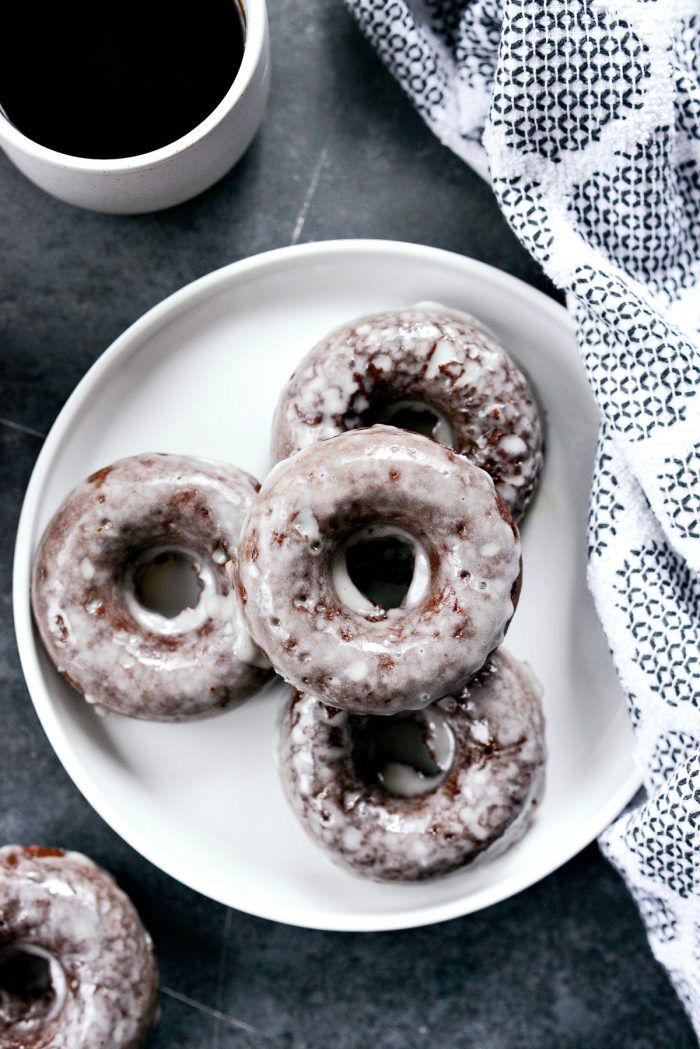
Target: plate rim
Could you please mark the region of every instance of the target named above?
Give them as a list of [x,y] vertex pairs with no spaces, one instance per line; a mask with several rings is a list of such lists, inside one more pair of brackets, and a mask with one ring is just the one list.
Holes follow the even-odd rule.
[[315,912],[312,921],[304,909],[269,901],[261,908],[251,893],[237,891],[234,903],[203,879],[184,877],[146,836],[131,827],[129,820],[113,808],[109,798],[84,770],[69,745],[40,678],[30,597],[32,551],[31,533],[50,464],[74,417],[73,404],[84,399],[116,363],[138,350],[158,330],[221,291],[228,282],[237,283],[248,274],[329,255],[387,255],[456,266],[532,304],[573,333],[573,323],[565,308],[531,285],[488,264],[448,250],[404,241],[354,238],[324,240],[277,248],[237,260],[191,281],[154,305],[133,322],[100,354],[70,394],[53,423],[36,460],[26,490],[17,529],[13,569],[13,605],[16,640],[27,688],[35,711],[51,745],[68,776],[94,810],[124,841],[154,866],[190,888],[215,901],[258,917],[302,928],[343,932],[389,931],[421,927],[464,916],[503,901],[533,885],[563,865],[596,838],[632,798],[641,785],[641,774],[636,766],[632,750],[627,756],[629,767],[614,793],[562,846],[548,851],[541,862],[475,893],[448,902],[382,914],[371,912],[339,916],[327,908]]

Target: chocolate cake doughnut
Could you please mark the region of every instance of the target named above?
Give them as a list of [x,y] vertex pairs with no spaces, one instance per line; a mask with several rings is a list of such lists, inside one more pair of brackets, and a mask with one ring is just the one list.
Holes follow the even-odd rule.
[[430,302],[412,307],[368,315],[335,329],[309,352],[285,386],[278,402],[273,427],[273,453],[276,459],[284,458],[310,443],[380,422],[423,432],[472,460],[491,475],[499,492],[516,519],[521,518],[541,470],[543,438],[538,408],[531,388],[521,370],[488,330],[472,317]]
[[5,1049],[140,1049],[157,1015],[159,979],[152,943],[128,897],[119,889],[112,877],[84,856],[63,849],[11,846],[0,848],[0,1045]]
[[528,668],[500,649],[475,679],[460,694],[446,696],[425,710],[382,718],[353,714],[296,692],[288,703],[280,725],[279,758],[281,776],[286,795],[308,833],[336,861],[362,875],[377,880],[414,881],[442,875],[468,865],[481,855],[498,855],[524,835],[544,789],[544,726],[538,687]]
[[[329,703],[361,713],[387,714],[423,707],[465,684],[501,643],[518,599],[521,569],[519,534],[490,477],[463,457],[424,436],[379,425],[368,430],[355,430],[309,446],[276,466],[265,481],[242,530],[237,570],[243,613],[251,635],[277,669],[295,687]],[[373,596],[371,562],[375,554],[380,574],[388,553],[404,574],[395,599]],[[370,570],[356,566],[363,552],[369,555]]]
[[58,670],[91,703],[99,708],[149,720],[176,721],[213,714],[243,702],[270,679],[273,672],[251,641],[242,622],[232,575],[241,524],[259,488],[254,478],[233,466],[176,455],[150,454],[123,459],[94,473],[68,496],[51,521],[39,545],[33,571],[32,600],[35,619],[47,650]]

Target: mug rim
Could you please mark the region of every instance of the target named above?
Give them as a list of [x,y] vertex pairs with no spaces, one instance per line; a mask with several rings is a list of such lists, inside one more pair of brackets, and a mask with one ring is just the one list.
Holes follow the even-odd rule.
[[0,148],[6,143],[34,159],[68,170],[113,174],[157,165],[187,150],[208,136],[235,106],[250,82],[258,66],[265,42],[266,12],[265,0],[234,0],[244,21],[244,45],[241,63],[227,92],[214,109],[198,124],[184,135],[152,151],[121,158],[88,158],[60,152],[35,141],[18,129],[5,115],[0,106]]

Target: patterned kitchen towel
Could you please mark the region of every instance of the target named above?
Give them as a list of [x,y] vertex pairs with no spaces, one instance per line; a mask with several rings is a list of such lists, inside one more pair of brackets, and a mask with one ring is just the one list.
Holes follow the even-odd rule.
[[629,704],[646,789],[602,837],[602,848],[624,876],[642,912],[653,951],[666,968],[700,1034],[700,394],[700,0],[346,0],[359,23],[437,136],[491,182],[504,214],[520,239],[566,296],[602,421],[590,513],[589,581]]

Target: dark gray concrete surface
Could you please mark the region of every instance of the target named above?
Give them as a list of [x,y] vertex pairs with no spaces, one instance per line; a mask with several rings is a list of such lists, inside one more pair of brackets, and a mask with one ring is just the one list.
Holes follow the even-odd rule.
[[550,292],[547,281],[506,227],[488,187],[432,138],[358,32],[342,4],[328,0],[270,0],[274,69],[273,90],[266,123],[251,149],[235,171],[201,198],[166,213],[132,218],[97,216],[59,203],[32,186],[0,154],[0,552],[3,573],[0,666],[0,841],[61,844],[85,852],[111,870],[132,896],[156,941],[164,985],[162,1018],[150,1049],[225,1049],[269,1046],[275,1049],[589,1049],[689,1049],[696,1041],[667,979],[650,954],[640,920],[623,884],[593,846],[549,878],[513,899],[473,916],[423,930],[371,935],[310,932],[262,921],[212,903],[169,879],[133,852],[94,813],[68,779],[38,725],[19,667],[11,620],[10,583],[12,548],[22,496],[43,437],[69,393],[100,352],[142,312],[185,283],[231,260],[288,243],[340,237],[393,238],[435,245],[483,260]]

